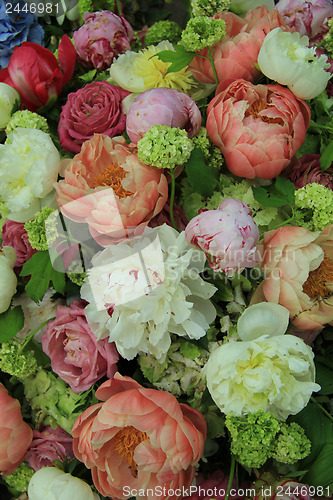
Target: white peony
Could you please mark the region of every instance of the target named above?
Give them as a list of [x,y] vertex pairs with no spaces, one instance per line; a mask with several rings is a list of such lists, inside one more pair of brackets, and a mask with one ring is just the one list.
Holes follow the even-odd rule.
[[314,47],[308,47],[309,39],[305,34],[302,38],[298,32],[292,32],[284,31],[280,28],[274,28],[265,38],[263,44],[258,56],[258,63],[263,74],[281,84],[287,86],[294,93],[296,97],[307,100],[315,97],[324,91],[331,76],[332,75],[324,70],[330,67],[327,56],[323,55],[319,57],[316,56]]
[[17,282],[17,278],[13,270],[14,265],[16,260],[16,252],[11,246],[5,246],[0,249],[0,313],[6,312],[10,305],[11,300],[16,291]]
[[52,191],[53,185],[57,180],[60,167],[60,155],[48,134],[36,129],[17,128],[8,135],[8,142],[0,145],[0,194],[10,211],[8,218],[19,222],[24,222],[32,218],[41,208],[41,200]]
[[0,85],[0,130],[6,129],[5,128],[12,115],[15,111],[19,109],[21,100],[20,96],[16,89],[6,84],[1,82]]
[[29,500],[98,500],[99,498],[98,494],[93,493],[89,485],[82,480],[54,467],[43,467],[34,474],[29,482],[28,491]]
[[110,342],[114,341],[119,352],[125,359],[132,359],[140,352],[149,353],[162,362],[171,344],[170,333],[197,339],[205,335],[210,323],[215,319],[216,311],[209,299],[214,293],[216,288],[202,279],[198,274],[203,271],[205,260],[204,253],[187,244],[184,232],[180,234],[165,224],[153,230],[146,229],[143,235],[130,241],[130,244],[120,243],[106,248],[92,259],[93,268],[88,272],[88,279],[81,289],[81,297],[90,303],[85,309],[86,316],[91,329],[98,339],[109,337]]

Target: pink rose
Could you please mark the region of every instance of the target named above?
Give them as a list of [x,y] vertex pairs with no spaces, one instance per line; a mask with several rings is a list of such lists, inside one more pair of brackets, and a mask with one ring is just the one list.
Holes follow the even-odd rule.
[[70,151],[76,153],[80,151],[83,142],[93,137],[94,133],[102,133],[111,137],[120,135],[125,131],[126,117],[121,108],[122,100],[130,93],[105,81],[98,81],[89,84],[75,92],[68,95],[67,102],[62,108],[58,130],[61,145],[66,151]]
[[57,311],[56,318],[48,323],[46,331],[42,337],[42,347],[44,352],[50,357],[52,370],[69,385],[75,394],[88,390],[94,383],[105,375],[112,378],[117,368],[116,363],[119,358],[114,343],[109,343],[107,339],[97,340],[95,335],[91,331],[86,319],[83,302],[75,301],[69,307],[63,306],[58,306]]
[[50,467],[54,464],[51,462],[55,460],[64,461],[73,457],[74,455],[72,447],[72,437],[69,435],[59,426],[54,430],[51,426],[47,426],[42,431],[36,430],[33,431],[33,439],[25,456],[24,459],[29,465],[32,468],[36,471],[44,467]]
[[313,183],[322,184],[327,188],[333,190],[333,166],[323,172],[319,162],[321,155],[317,154],[312,155],[306,155],[300,158],[294,157],[285,172],[285,176],[292,181],[297,189],[301,188],[308,184]]
[[[301,227],[286,226],[265,233],[263,242],[258,248],[261,257],[260,264],[266,276],[264,280],[257,289],[250,304],[266,301],[280,304],[288,309],[290,313],[290,319],[294,327],[298,330],[297,335],[303,337],[301,331],[321,331],[324,325],[333,321],[333,225],[326,227],[321,233],[313,232]],[[313,340],[312,334],[309,340]]]
[[[201,413],[187,405],[178,403],[175,397],[169,393],[153,389],[145,388],[129,377],[124,377],[117,373],[113,380],[103,383],[96,392],[96,396],[101,402],[85,410],[75,423],[72,430],[73,436],[73,447],[75,456],[91,469],[93,481],[97,489],[102,495],[120,499],[130,498],[132,489],[141,490],[163,485],[165,493],[160,496],[161,500],[182,498],[182,493],[168,496],[168,491],[190,487],[195,474],[195,464],[201,459],[206,433],[206,422]],[[154,498],[154,494],[146,497]]]
[[100,134],[95,134],[93,138],[83,144],[81,151],[68,164],[64,172],[65,179],[58,182],[55,186],[58,196],[57,200],[63,212],[68,218],[77,222],[86,222],[92,235],[100,245],[105,246],[115,241],[133,235],[139,226],[142,230],[154,216],[160,212],[165,204],[168,196],[168,185],[167,180],[162,170],[143,164],[135,153],[135,149],[127,144],[123,137],[110,138]]
[[74,31],[73,36],[77,53],[80,59],[81,64],[87,67],[92,67],[102,71],[110,67],[114,58],[126,51],[131,49],[130,43],[135,39],[133,29],[123,16],[119,16],[107,10],[91,13],[86,12],[83,17],[84,23],[77,31]]
[[225,159],[228,169],[235,175],[251,179],[257,177],[265,179],[271,179],[277,176],[289,164],[292,157],[305,140],[305,134],[310,122],[310,109],[304,101],[295,97],[291,91],[280,85],[254,85],[243,80],[236,80],[210,102],[207,111],[207,121],[206,126],[208,134],[213,143],[219,147]]
[[150,89],[140,94],[134,101],[129,110],[126,125],[126,130],[129,137],[133,143],[137,143],[153,125],[165,125],[186,130],[190,138],[194,137],[199,131],[201,124],[201,114],[199,109],[191,97],[184,93],[174,89],[164,88],[163,87]]
[[26,231],[24,228],[24,223],[20,223],[15,221],[10,220],[6,220],[3,226],[2,231],[2,240],[3,238],[2,246],[9,246],[13,247],[16,252],[16,261],[14,267],[18,270],[20,270],[25,262],[37,251],[32,248]]
[[23,421],[20,404],[18,400],[10,397],[5,387],[0,383],[0,433],[1,437],[0,456],[0,472],[3,474],[10,474],[15,471],[24,458],[24,456],[32,440],[33,432],[27,423]]
[[232,275],[237,271],[245,268],[252,268],[258,263],[259,257],[256,248],[259,238],[259,230],[251,215],[251,211],[248,206],[239,200],[226,197],[216,210],[209,210],[203,211],[197,216],[190,221],[185,230],[185,235],[187,242],[196,246],[204,251],[208,260],[210,267],[216,271],[223,272]]

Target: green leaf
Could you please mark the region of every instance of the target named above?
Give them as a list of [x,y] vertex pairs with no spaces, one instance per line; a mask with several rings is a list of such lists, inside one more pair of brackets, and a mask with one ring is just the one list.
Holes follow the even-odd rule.
[[295,192],[295,187],[291,181],[283,177],[278,176],[276,179],[275,183],[271,185],[266,188],[260,186],[252,188],[255,199],[264,207],[275,207],[277,208],[289,204],[294,200]]
[[321,387],[321,391],[317,394],[321,396],[327,395],[329,395],[333,394],[333,371],[328,367],[322,364],[323,363],[316,362],[316,381]]
[[43,367],[51,364],[51,360],[50,359],[44,352],[41,344],[33,339],[32,339],[29,344],[29,348],[34,352],[34,355],[39,366]]
[[212,196],[214,189],[218,182],[218,177],[219,173],[218,170],[211,166],[206,163],[204,155],[201,148],[194,148],[188,161],[186,162],[185,167],[186,173],[190,182],[192,186],[201,196],[208,197]]
[[95,69],[92,70],[78,77],[82,80],[86,83],[91,83],[94,78],[96,74],[97,70]]
[[175,46],[175,51],[169,50],[165,50],[160,52],[152,57],[158,57],[161,61],[165,62],[169,62],[173,63],[168,67],[166,74],[173,72],[179,71],[190,64],[190,63],[196,55],[196,53],[187,51],[182,45],[179,44]]
[[63,294],[65,289],[65,274],[57,271],[53,268],[49,255],[49,252],[46,250],[35,253],[24,265],[20,275],[25,276],[31,275],[31,278],[25,288],[26,293],[34,302],[38,303],[44,296],[50,285],[51,281],[56,291]]
[[289,203],[293,201],[295,197],[295,189],[296,191],[294,184],[288,179],[284,177],[280,176],[279,175],[276,179],[275,185],[275,189],[280,193],[287,199]]
[[0,315],[0,342],[6,342],[10,340],[23,328],[24,324],[24,315],[21,306],[17,306],[12,309],[9,309],[5,312]]
[[333,443],[329,443],[324,445],[315,461],[312,465],[308,473],[302,478],[302,482],[311,486],[321,486],[325,488],[332,483],[333,473],[333,463],[332,459],[333,453]]
[[331,165],[333,161],[333,139],[328,145],[322,154],[319,161],[320,161],[320,163],[322,171],[324,171],[328,169]]
[[280,207],[286,204],[286,200],[284,197],[277,195],[272,194],[262,187],[260,186],[258,187],[254,187],[252,188],[254,197],[263,207]]

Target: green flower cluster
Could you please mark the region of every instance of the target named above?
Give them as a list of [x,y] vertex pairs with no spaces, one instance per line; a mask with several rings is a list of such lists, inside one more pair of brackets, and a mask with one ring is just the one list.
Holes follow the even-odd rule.
[[23,111],[18,111],[13,114],[6,127],[6,133],[7,135],[15,129],[19,127],[22,128],[27,128],[38,129],[46,133],[49,133],[49,129],[47,121],[45,118],[38,114],[27,110],[21,110]]
[[330,18],[327,23],[329,27],[329,30],[323,39],[323,45],[327,53],[330,58],[333,58],[333,18]]
[[137,146],[140,160],[149,165],[155,166],[159,168],[167,168],[172,169],[177,166],[182,165],[189,159],[193,146],[192,141],[189,139],[186,131],[178,128],[171,127],[164,125],[154,125],[145,133],[143,138],[138,141]]
[[162,20],[153,24],[148,30],[145,36],[145,46],[155,45],[164,40],[169,40],[173,44],[177,44],[181,37],[182,30],[176,22],[168,20]]
[[223,156],[219,148],[215,146],[209,138],[207,131],[205,127],[201,127],[198,133],[192,140],[194,148],[200,148],[204,155],[206,161],[212,166],[219,169],[222,167],[224,161]]
[[32,247],[33,248],[38,250],[43,251],[48,249],[48,245],[46,235],[45,222],[48,218],[54,211],[51,207],[43,207],[41,211],[36,214],[34,220],[26,222],[24,227],[28,234],[29,241]]
[[22,345],[17,339],[11,339],[10,341],[2,343],[0,349],[0,370],[11,375],[16,377],[21,380],[33,375],[37,372],[38,365],[33,353],[30,351],[21,351]]
[[92,12],[105,10],[114,11],[115,7],[115,0],[79,0],[79,7],[80,17],[82,18],[85,12]]
[[311,183],[295,191],[295,215],[303,220],[301,225],[312,231],[322,231],[327,226],[331,224],[333,219],[333,191],[320,184],[315,183]]
[[266,413],[262,409],[254,413],[251,413],[245,416],[239,417],[228,415],[226,418],[225,424],[230,433],[231,439],[231,451],[239,462],[246,467],[255,468],[261,467],[265,463],[268,458],[273,458],[282,463],[292,464],[305,457],[310,453],[311,444],[309,440],[306,436],[302,427],[295,423],[288,424],[284,422],[279,422],[271,413]]
[[192,0],[191,5],[192,17],[205,16],[212,16],[217,13],[221,12],[224,10],[228,10],[231,4],[231,0]]
[[187,51],[199,51],[207,47],[211,47],[216,44],[224,38],[226,34],[225,21],[221,19],[215,19],[204,16],[191,18],[188,22],[187,25],[181,36],[181,43]]
[[31,479],[35,472],[28,464],[27,462],[22,462],[18,467],[13,473],[7,475],[3,475],[2,478],[8,486],[17,492],[22,493],[27,491],[29,483]]

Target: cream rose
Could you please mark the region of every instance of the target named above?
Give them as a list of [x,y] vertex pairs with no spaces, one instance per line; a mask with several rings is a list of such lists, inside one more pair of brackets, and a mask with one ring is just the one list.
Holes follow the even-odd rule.
[[16,253],[14,249],[9,246],[5,246],[0,249],[0,313],[4,312],[9,308],[12,297],[16,292],[17,278],[13,270],[14,265],[16,260]]

